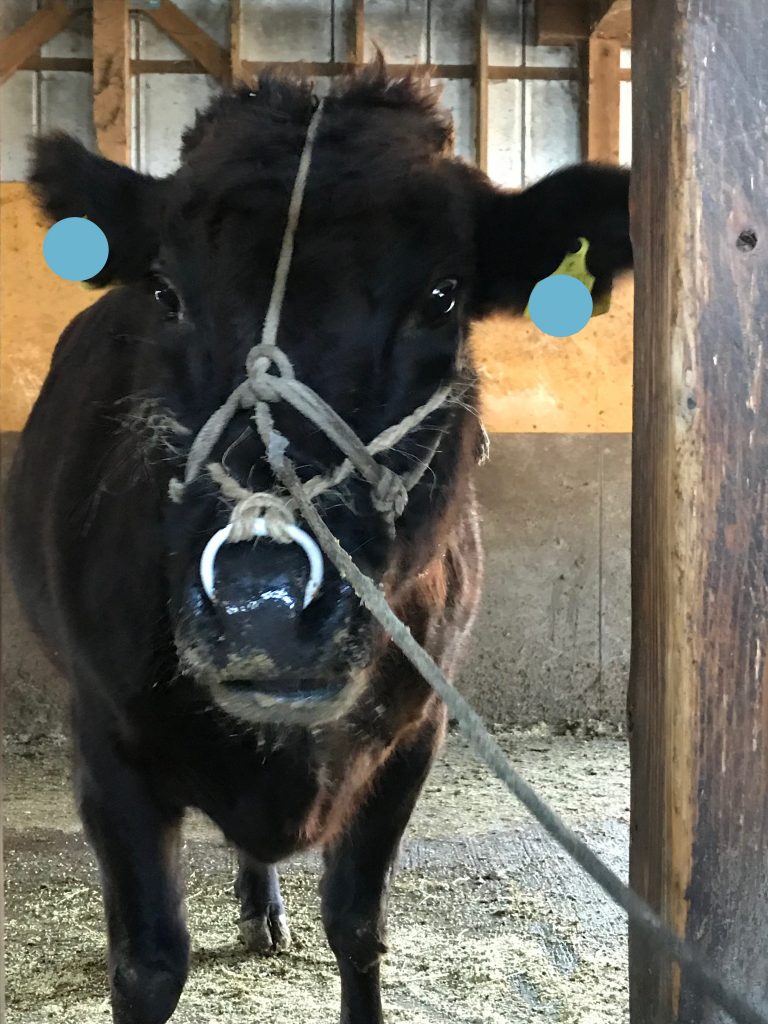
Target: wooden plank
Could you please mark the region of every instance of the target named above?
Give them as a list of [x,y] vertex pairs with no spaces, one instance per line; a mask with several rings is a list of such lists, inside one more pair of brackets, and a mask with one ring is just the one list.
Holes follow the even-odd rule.
[[[574,68],[503,66],[488,66],[488,80],[515,80],[574,81],[578,79],[578,70]],[[281,68],[301,75],[316,76],[332,76],[348,73],[355,69],[355,64],[348,62],[308,62],[304,61],[288,62],[244,61],[243,64],[251,73],[270,68]],[[395,64],[388,63],[387,68],[393,76],[405,75],[416,70],[429,70],[433,78],[460,79],[468,79],[474,81],[477,73],[476,66],[472,64],[423,65],[413,64]]]
[[595,0],[592,13],[592,33],[598,37],[617,40],[624,47],[631,45],[632,0]]
[[242,19],[241,0],[230,0],[230,81],[242,81],[244,77],[244,70],[242,64]]
[[563,46],[587,40],[590,34],[590,9],[588,0],[536,0],[535,14],[536,18],[535,40],[537,45],[546,46]]
[[[722,5],[708,0],[646,0],[635,5],[633,32],[634,138],[633,199],[636,284],[632,574],[633,578],[633,642],[630,690],[632,773],[631,882],[677,932],[695,943],[704,957],[768,1016],[768,611],[768,236],[768,158],[756,140],[765,137],[765,109],[754,98],[768,95],[768,71],[764,43],[768,20],[764,0]],[[725,1017],[702,1000],[689,980],[632,930],[630,938],[631,1020],[635,1024],[721,1024]]]
[[488,7],[487,0],[476,0],[475,10],[476,54],[475,98],[476,110],[476,164],[482,171],[487,172],[488,168],[489,77],[488,70]]
[[348,62],[357,65],[363,64],[365,60],[365,13],[364,0],[353,0],[351,19],[351,30],[349,34],[348,57]]
[[[574,68],[488,65],[488,81],[509,80],[556,81],[576,81],[579,73]],[[351,62],[274,62],[241,60],[244,74],[272,67],[282,68],[316,77],[330,77],[351,71],[356,65]],[[131,59],[130,68],[133,74],[163,73],[184,74],[197,74],[206,73],[206,69],[196,60],[150,59]],[[37,54],[25,61],[19,70],[92,72],[92,61],[87,58],[55,57],[42,57]],[[470,64],[428,65],[433,76],[454,80],[474,80],[476,76],[476,67]],[[393,74],[404,74],[415,69],[413,65],[388,65]],[[631,69],[626,68],[619,71],[619,80],[631,81]],[[417,66],[426,70],[426,65]]]
[[620,45],[616,41],[602,39],[592,36],[587,44],[588,60],[588,100],[586,113],[587,121],[587,159],[612,163],[619,162],[620,125]]
[[129,8],[126,0],[93,0],[93,55],[94,121],[98,146],[104,156],[121,163],[130,163],[131,151],[130,35]]
[[231,78],[230,54],[170,0],[161,0],[157,8],[141,8],[142,13],[164,32],[186,53],[203,67],[207,73],[223,83],[229,82]]
[[21,26],[0,41],[0,85],[4,82],[44,45],[61,32],[72,18],[73,10],[62,0],[50,0],[47,4],[39,10]]

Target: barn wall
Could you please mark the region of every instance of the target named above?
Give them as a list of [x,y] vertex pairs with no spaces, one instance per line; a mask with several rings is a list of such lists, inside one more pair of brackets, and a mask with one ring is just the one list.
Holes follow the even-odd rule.
[[[482,711],[496,721],[581,721],[592,718],[621,723],[627,658],[629,451],[631,420],[631,281],[617,289],[612,310],[572,339],[548,339],[529,323],[497,316],[476,327],[474,342],[484,389],[484,415],[493,437],[494,458],[481,479],[489,551],[488,591],[464,683]],[[74,314],[95,300],[93,292],[54,277],[40,257],[44,226],[23,183],[28,135],[61,127],[95,147],[91,113],[92,76],[84,72],[20,72],[0,89],[0,265],[0,422],[5,452],[11,449],[44,377],[56,336]],[[489,88],[489,174],[502,185],[519,188],[563,164],[581,159],[576,49],[532,46],[532,5],[522,0],[489,0],[490,63],[573,68],[574,81],[493,81]],[[244,59],[313,60],[345,59],[348,46],[351,0],[324,0],[242,0]],[[473,62],[473,0],[366,0],[368,51],[376,41],[392,61]],[[216,87],[207,75],[149,74],[134,78],[132,162],[139,169],[161,175],[174,169],[181,129]],[[40,700],[40,684],[48,694],[51,676],[26,638],[9,601],[4,608],[4,666],[9,693],[8,712],[21,729],[43,730],[60,715],[60,705]],[[455,117],[457,153],[473,159],[474,87],[470,81],[447,81],[444,98]],[[149,59],[174,59],[184,55],[143,17],[133,22],[133,56]],[[175,0],[225,47],[229,43],[225,0]],[[80,15],[68,30],[43,49],[44,56],[90,56],[89,16]],[[37,6],[37,0],[6,0],[0,13],[0,35],[22,23]],[[630,83],[622,83],[621,159],[631,160]]]

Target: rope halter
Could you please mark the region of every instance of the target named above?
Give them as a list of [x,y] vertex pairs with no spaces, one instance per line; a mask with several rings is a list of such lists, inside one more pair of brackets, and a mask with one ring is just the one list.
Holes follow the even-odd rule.
[[344,419],[313,390],[297,379],[290,358],[276,343],[296,234],[314,147],[324,107],[324,100],[320,100],[309,124],[290,201],[286,225],[260,342],[249,351],[245,363],[246,377],[202,427],[192,443],[187,459],[183,482],[173,478],[169,486],[169,497],[179,503],[188,487],[205,467],[224,497],[234,502],[228,525],[211,536],[199,561],[202,586],[210,600],[215,600],[215,559],[222,546],[265,536],[279,543],[296,543],[304,550],[311,568],[304,598],[305,609],[317,595],[324,578],[323,557],[315,540],[296,524],[297,503],[294,497],[272,491],[252,492],[238,483],[222,465],[207,461],[231,420],[239,410],[253,409],[255,426],[266,450],[279,441],[286,448],[289,442],[276,430],[270,407],[275,402],[287,402],[326,435],[345,456],[339,467],[325,475],[316,476],[300,486],[308,502],[343,482],[354,473],[369,483],[373,508],[383,517],[391,536],[408,503],[409,494],[425,473],[438,449],[439,431],[425,456],[412,470],[401,476],[376,460],[376,454],[389,450],[456,394],[454,385],[441,386],[429,400],[397,424],[389,427],[366,445]]

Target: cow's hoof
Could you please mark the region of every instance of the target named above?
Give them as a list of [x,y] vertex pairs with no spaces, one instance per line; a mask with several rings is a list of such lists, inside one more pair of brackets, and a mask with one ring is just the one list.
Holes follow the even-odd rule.
[[291,945],[291,936],[286,914],[269,907],[263,915],[240,920],[239,924],[240,938],[248,951],[252,953],[264,956],[275,955],[288,950]]
[[112,997],[113,1017],[115,1024],[165,1024],[173,1014],[184,986],[186,971],[180,972],[122,964],[115,967],[112,977]]

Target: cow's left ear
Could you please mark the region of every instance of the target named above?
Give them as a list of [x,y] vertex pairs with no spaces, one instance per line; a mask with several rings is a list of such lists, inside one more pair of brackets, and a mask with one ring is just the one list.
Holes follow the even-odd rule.
[[595,279],[592,294],[596,303],[610,291],[615,275],[632,267],[633,261],[629,229],[629,171],[597,164],[582,164],[560,170],[520,193],[502,190],[485,183],[481,190],[478,211],[478,271],[472,311],[475,317],[496,310],[523,313],[535,284],[557,270],[567,254],[579,248],[579,238],[588,240],[587,269]]
[[34,140],[29,178],[30,185],[40,207],[49,219],[55,221],[69,217],[87,217],[103,229],[109,244],[109,255],[106,265],[89,283],[100,286],[116,282],[131,282],[147,275],[158,252],[163,208],[167,179],[158,179],[138,173],[88,150],[77,140],[63,133],[54,133]]

